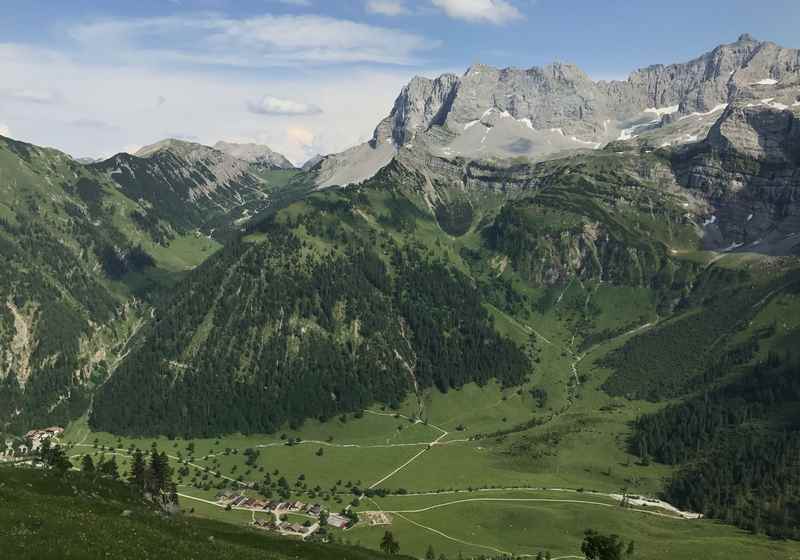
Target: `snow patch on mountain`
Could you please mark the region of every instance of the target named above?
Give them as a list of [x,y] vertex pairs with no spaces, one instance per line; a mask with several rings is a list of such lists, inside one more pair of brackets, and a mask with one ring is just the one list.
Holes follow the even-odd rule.
[[673,106],[658,108],[648,108],[643,111],[649,113],[654,113],[660,117],[666,115],[670,115],[675,113],[679,111],[679,105],[671,105]]
[[727,108],[729,104],[725,103],[717,105],[708,112],[694,112],[684,116],[679,119],[684,120],[689,118],[698,117],[706,117],[714,114]]

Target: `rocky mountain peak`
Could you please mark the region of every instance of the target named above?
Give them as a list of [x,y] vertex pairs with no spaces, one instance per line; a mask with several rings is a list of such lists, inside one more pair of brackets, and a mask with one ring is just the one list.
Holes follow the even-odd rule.
[[274,151],[269,146],[252,143],[236,143],[220,141],[214,145],[214,149],[218,150],[230,156],[255,164],[271,168],[280,169],[294,169],[295,167],[286,157],[279,153]]
[[202,197],[209,198],[221,188],[233,185],[255,183],[249,162],[227,154],[217,149],[200,144],[171,138],[143,147],[132,156],[116,157],[106,162],[115,180],[128,174],[132,177],[143,172],[141,163],[146,163],[147,173],[154,173],[163,176],[166,182],[181,185],[181,189],[186,190],[192,201]]
[[160,152],[169,152],[180,157],[193,160],[206,155],[214,150],[207,146],[189,141],[172,138],[168,138],[143,147],[136,151],[134,155],[141,158],[148,158]]
[[[745,33],[734,43],[723,44],[687,62],[653,65],[632,72],[626,80],[594,81],[575,64],[558,62],[526,69],[494,67],[479,63],[471,65],[463,75],[445,74],[434,79],[416,76],[400,92],[388,117],[378,124],[371,143],[325,160],[317,183],[322,186],[335,185],[339,181],[358,182],[371,176],[402,149],[423,150],[436,157],[476,159],[524,157],[536,161],[555,153],[601,148],[614,140],[632,140],[650,131],[664,128],[656,146],[694,142],[703,139],[726,107],[744,97],[758,103],[773,96],[770,88],[800,87],[800,51],[757,40]],[[781,99],[788,99],[787,91],[780,91]]]
[[418,76],[414,77],[401,91],[389,116],[380,123],[376,129],[373,139],[374,144],[390,141],[401,146],[411,141],[420,129],[424,129],[437,118],[452,97],[456,86],[459,82],[459,78],[453,74],[444,74],[434,79]]

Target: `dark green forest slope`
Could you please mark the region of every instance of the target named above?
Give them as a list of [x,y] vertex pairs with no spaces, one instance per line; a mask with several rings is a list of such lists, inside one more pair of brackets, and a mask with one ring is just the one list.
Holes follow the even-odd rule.
[[765,361],[740,369],[735,380],[719,388],[705,391],[683,403],[671,406],[656,414],[638,419],[631,441],[632,450],[644,460],[653,460],[682,467],[666,486],[665,495],[671,503],[721,519],[758,533],[763,532],[780,538],[798,538],[800,522],[800,473],[797,467],[800,460],[800,428],[796,413],[800,392],[800,371],[795,358],[771,355]]
[[[377,401],[397,406],[409,391],[434,386],[444,391],[473,380],[483,384],[493,377],[508,385],[519,383],[531,368],[528,359],[519,347],[496,333],[471,279],[421,249],[400,246],[387,236],[373,251],[361,232],[331,231],[332,239],[321,230],[322,239],[340,248],[320,254],[287,225],[271,222],[262,226],[266,238],[256,242],[244,241],[231,247],[179,287],[180,296],[172,300],[142,338],[142,344],[99,394],[92,414],[92,425],[118,433],[204,435],[235,432],[272,432],[287,421],[297,423],[308,417],[327,419],[338,413],[360,410]],[[304,216],[294,223],[303,228],[314,223],[313,217]]]

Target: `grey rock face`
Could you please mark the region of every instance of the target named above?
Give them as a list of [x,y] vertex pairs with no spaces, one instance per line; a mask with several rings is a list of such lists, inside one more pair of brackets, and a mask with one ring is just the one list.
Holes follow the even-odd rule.
[[789,108],[781,104],[738,101],[727,109],[703,142],[685,147],[676,152],[673,159],[676,176],[681,185],[704,196],[711,204],[713,216],[707,219],[708,248],[745,251],[774,255],[797,254],[800,249],[800,105]]
[[356,183],[377,173],[401,147],[421,149],[439,157],[475,159],[522,157],[534,161],[577,150],[598,149],[615,140],[649,139],[654,148],[702,141],[728,104],[745,98],[759,104],[779,90],[789,107],[800,92],[800,51],[756,40],[745,33],[734,43],[726,44],[685,63],[651,66],[634,72],[624,81],[596,82],[573,64],[553,63],[540,68],[520,69],[473,65],[462,77],[447,73],[434,80],[416,77],[401,91],[389,116],[377,126],[371,143],[327,159],[318,178],[318,185],[330,186],[346,180]]
[[373,143],[382,143],[390,140],[398,145],[402,145],[412,140],[416,132],[438,122],[442,114],[447,112],[452,101],[459,78],[452,74],[445,74],[433,80],[421,77],[414,77],[409,84],[403,88],[395,103],[390,115],[379,124],[374,133]]
[[[654,115],[669,114],[664,108],[674,107],[679,115],[710,111],[719,105],[730,103],[741,91],[759,83],[778,82],[800,76],[800,51],[780,47],[772,43],[756,41],[744,34],[736,43],[721,46],[687,63],[653,66],[633,72],[626,81],[594,82],[575,65],[558,63],[526,70],[506,68],[502,70],[480,65],[471,67],[455,86],[455,94],[446,115],[439,113],[437,119],[417,120],[407,124],[417,124],[416,132],[442,124],[452,133],[460,134],[469,123],[482,119],[487,111],[495,110],[530,124],[536,130],[559,128],[567,135],[577,135],[581,140],[602,141],[608,138],[610,128],[621,128],[626,121],[639,115],[647,109],[663,109]],[[397,137],[409,137],[409,129]]]
[[797,114],[788,109],[775,109],[763,106],[736,105],[728,108],[726,112],[712,128],[706,141],[724,156],[739,156],[765,163],[800,165],[800,119]]
[[272,150],[268,146],[251,143],[242,144],[219,141],[214,146],[215,149],[231,156],[259,166],[268,169],[294,169],[295,167],[286,157]]
[[325,155],[317,154],[307,160],[300,168],[304,171],[308,171],[315,167],[319,163],[325,159]]
[[480,65],[471,67],[459,82],[456,96],[443,124],[452,132],[460,133],[467,124],[483,118],[487,110],[494,110],[505,113],[518,120],[527,119],[534,129],[562,128],[567,133],[594,135],[602,128],[602,121],[610,115],[605,100],[589,77],[577,67],[570,64],[555,63],[541,68],[532,68],[527,70],[505,69],[499,70],[488,66]]

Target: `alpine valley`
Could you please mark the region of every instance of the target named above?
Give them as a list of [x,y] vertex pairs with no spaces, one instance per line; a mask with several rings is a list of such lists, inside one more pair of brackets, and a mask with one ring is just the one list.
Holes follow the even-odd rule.
[[[0,137],[0,426],[11,450],[28,430],[63,425],[59,438],[74,466],[113,459],[128,472],[139,450],[161,452],[174,473],[181,510],[204,525],[137,528],[172,531],[184,554],[194,557],[193,533],[255,558],[263,528],[328,544],[274,543],[274,558],[373,558],[392,550],[389,533],[409,556],[582,558],[592,529],[621,536],[631,558],[798,558],[800,548],[800,51],[745,36],[686,62],[642,68],[623,81],[594,81],[574,65],[559,63],[524,70],[474,65],[463,74],[411,79],[367,143],[296,166],[264,145],[219,143],[212,147],[171,139],[102,161],[82,163],[61,152]],[[105,510],[78,503],[93,494],[79,486],[47,506],[50,536],[78,527],[56,508],[87,508],[91,522],[123,533],[145,518],[141,504],[118,506],[119,488],[100,488]],[[46,483],[15,471],[33,502]],[[315,506],[344,521],[319,533]],[[38,555],[44,558],[56,543],[43,540]],[[121,521],[119,508],[135,512]]]

